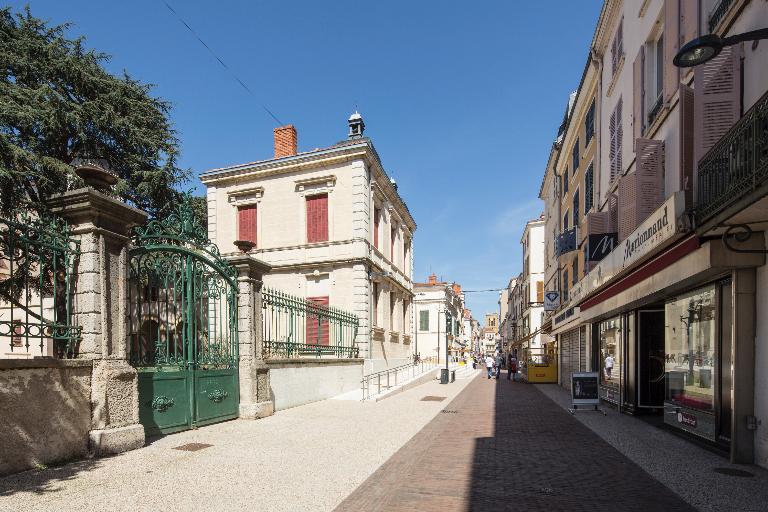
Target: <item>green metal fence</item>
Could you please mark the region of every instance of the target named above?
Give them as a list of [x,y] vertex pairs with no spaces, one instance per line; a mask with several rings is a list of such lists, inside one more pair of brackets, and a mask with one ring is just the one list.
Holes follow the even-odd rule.
[[11,357],[30,357],[37,356],[70,357],[75,355],[80,337],[81,328],[72,324],[73,278],[74,270],[79,252],[79,242],[73,239],[68,225],[60,218],[49,216],[38,218],[25,215],[15,220],[0,219],[0,353],[5,352],[4,347],[9,347]]
[[358,357],[359,351],[356,340],[359,323],[358,316],[340,309],[288,294],[274,289],[264,288],[262,292],[262,340],[263,358],[321,357]]

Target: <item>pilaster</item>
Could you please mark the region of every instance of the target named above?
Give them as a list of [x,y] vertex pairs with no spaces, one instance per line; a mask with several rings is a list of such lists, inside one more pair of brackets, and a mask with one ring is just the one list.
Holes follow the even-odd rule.
[[137,372],[128,362],[127,310],[128,250],[131,230],[146,221],[148,214],[88,187],[59,194],[51,200],[51,210],[69,222],[73,235],[80,241],[80,254],[75,272],[73,311],[73,323],[82,327],[82,337],[77,349],[77,358],[93,360],[91,395],[91,414],[90,449],[96,455],[118,453],[143,446],[145,439],[143,426],[139,425]]
[[238,287],[238,326],[240,399],[239,414],[241,419],[256,419],[272,415],[274,411],[274,405],[271,395],[268,366],[264,362],[262,352],[262,293],[263,275],[272,270],[269,265],[246,254],[236,253],[223,256],[237,271]]

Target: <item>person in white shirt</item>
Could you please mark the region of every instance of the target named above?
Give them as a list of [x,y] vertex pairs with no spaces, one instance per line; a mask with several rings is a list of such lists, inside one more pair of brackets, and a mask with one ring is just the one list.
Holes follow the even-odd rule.
[[491,355],[487,355],[485,359],[486,368],[487,368],[488,379],[491,379],[493,372],[493,366],[495,361],[494,359]]
[[606,376],[606,380],[611,380],[612,374],[612,369],[614,366],[614,360],[613,356],[609,354],[605,359],[604,362],[605,372]]

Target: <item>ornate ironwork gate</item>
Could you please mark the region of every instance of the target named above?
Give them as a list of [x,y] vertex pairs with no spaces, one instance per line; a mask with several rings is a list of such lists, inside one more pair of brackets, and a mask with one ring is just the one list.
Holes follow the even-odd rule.
[[138,229],[130,255],[130,295],[129,322],[131,362],[139,371],[140,420],[148,435],[169,433],[237,417],[239,402],[237,326],[237,285],[235,269],[221,258],[218,248],[208,240],[205,228],[196,221],[188,198],[165,218],[150,221],[146,227]]

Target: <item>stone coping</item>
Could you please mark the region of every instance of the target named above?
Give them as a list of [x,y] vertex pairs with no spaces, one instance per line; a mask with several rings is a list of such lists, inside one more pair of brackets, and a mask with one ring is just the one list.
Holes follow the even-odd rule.
[[278,368],[322,366],[336,366],[361,365],[365,362],[363,358],[283,358],[279,359],[265,359],[264,362],[271,368]]
[[24,369],[43,368],[70,368],[93,367],[93,361],[86,359],[65,359],[43,358],[33,358],[31,359],[0,359],[0,370]]

